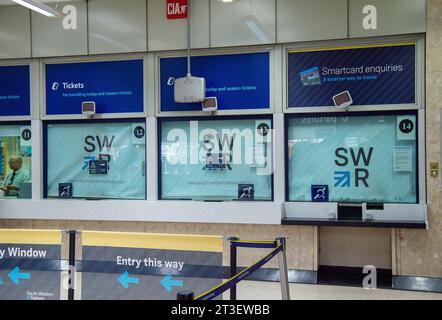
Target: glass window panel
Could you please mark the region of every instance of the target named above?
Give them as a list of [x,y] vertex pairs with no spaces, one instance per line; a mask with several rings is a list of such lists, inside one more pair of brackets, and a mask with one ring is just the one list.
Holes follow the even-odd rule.
[[161,199],[209,200],[220,201],[245,200],[254,200],[267,201],[272,200],[272,182],[273,176],[272,167],[272,123],[270,118],[249,118],[245,119],[186,120],[188,121],[164,120],[160,122],[161,126]]
[[310,202],[328,202],[385,203],[417,203],[417,119],[414,114],[402,115],[335,116],[293,117],[288,119],[288,173],[289,201]]
[[30,125],[24,124],[18,125],[0,125],[0,196],[7,199],[22,198],[32,199],[31,168],[31,159],[32,155],[31,140],[31,129]]
[[73,198],[145,199],[146,190],[145,161],[145,122],[136,122],[77,123],[53,123],[47,125],[47,197],[54,197],[64,196],[63,191],[59,189],[70,185],[66,197],[70,197],[69,190]]

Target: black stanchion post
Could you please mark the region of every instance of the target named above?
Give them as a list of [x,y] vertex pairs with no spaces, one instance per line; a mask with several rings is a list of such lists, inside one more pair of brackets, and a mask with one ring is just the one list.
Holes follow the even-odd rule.
[[[235,237],[231,237],[229,238],[230,244],[230,277],[234,277],[237,273],[237,247],[234,242],[239,240],[239,238]],[[237,298],[237,288],[235,284],[230,290],[230,300],[235,301]]]
[[69,268],[68,289],[68,300],[74,300],[75,277],[75,260],[76,236],[76,232],[75,230],[71,230],[67,233],[69,233]]
[[177,300],[180,301],[190,301],[194,300],[194,292],[190,291],[181,291],[177,293]]

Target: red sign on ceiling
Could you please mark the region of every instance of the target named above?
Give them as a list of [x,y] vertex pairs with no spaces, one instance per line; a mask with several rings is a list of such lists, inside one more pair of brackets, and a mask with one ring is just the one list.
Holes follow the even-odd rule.
[[186,0],[167,0],[167,19],[183,19],[187,18],[187,14],[188,10],[187,11],[188,5],[188,1]]

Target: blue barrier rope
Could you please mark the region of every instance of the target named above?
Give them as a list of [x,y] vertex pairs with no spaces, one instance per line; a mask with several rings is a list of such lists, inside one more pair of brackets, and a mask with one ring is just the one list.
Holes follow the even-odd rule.
[[196,297],[195,300],[212,300],[226,291],[232,288],[247,277],[259,269],[273,258],[278,253],[283,250],[283,245],[278,245],[275,250],[274,250],[266,256],[257,262],[253,265],[245,269],[219,286],[215,287],[208,291]]

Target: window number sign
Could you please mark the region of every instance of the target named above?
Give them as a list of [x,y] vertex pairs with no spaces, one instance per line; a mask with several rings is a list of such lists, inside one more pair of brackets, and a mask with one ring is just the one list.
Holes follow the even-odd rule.
[[416,128],[415,117],[413,116],[398,116],[397,119],[397,140],[406,141],[412,141],[416,140],[416,134],[415,132]]

